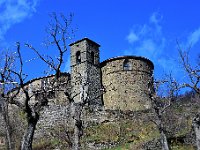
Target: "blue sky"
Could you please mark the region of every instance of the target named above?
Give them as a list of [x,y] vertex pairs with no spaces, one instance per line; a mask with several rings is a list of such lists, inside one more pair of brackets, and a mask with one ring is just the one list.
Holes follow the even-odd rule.
[[[87,37],[95,41],[101,45],[100,51],[101,61],[115,56],[130,55],[144,56],[152,60],[155,66],[155,77],[159,78],[165,73],[172,72],[179,81],[185,80],[185,76],[181,70],[179,63],[176,41],[177,39],[179,41],[183,49],[185,49],[189,46],[191,46],[191,50],[192,64],[196,61],[195,57],[200,51],[200,13],[199,11],[200,1],[196,0],[186,1],[188,0],[171,0],[167,1],[151,0],[153,1],[143,0],[138,1],[134,0],[103,0],[99,1],[91,0],[9,0],[0,0],[0,49],[13,47],[15,42],[18,41],[22,43],[29,42],[41,52],[52,54],[52,56],[56,55],[53,49],[46,50],[41,46],[46,34],[44,30],[49,20],[48,15],[53,12],[66,14],[66,17],[70,13],[74,13],[73,26],[76,30],[74,41],[82,38]],[[27,61],[36,57],[29,49],[22,48],[23,55],[26,62],[25,69],[26,73],[29,74],[29,79],[43,75],[44,65],[45,64],[39,63],[37,59],[30,62]],[[69,64],[69,57],[66,55],[66,61],[62,69],[67,69]]]

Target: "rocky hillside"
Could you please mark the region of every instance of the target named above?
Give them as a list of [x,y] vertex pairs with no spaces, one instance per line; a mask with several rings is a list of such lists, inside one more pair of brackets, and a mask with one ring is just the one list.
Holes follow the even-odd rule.
[[[144,111],[131,111],[111,110],[91,111],[86,107],[82,116],[83,124],[83,135],[81,141],[82,146],[84,150],[96,150],[100,149],[105,150],[109,149],[114,150],[157,150],[161,149],[160,142],[160,135],[157,127],[154,121],[156,117],[153,110],[149,109]],[[52,150],[56,149],[65,150],[69,149],[68,147],[72,144],[70,140],[73,134],[73,127],[71,124],[71,119],[69,115],[69,107],[64,105],[58,105],[54,107],[55,103],[44,109],[41,114],[40,121],[37,126],[33,147],[34,150],[41,150],[45,149]],[[192,128],[192,119],[196,113],[200,110],[200,107],[198,99],[191,98],[191,96],[184,96],[173,102],[171,107],[167,109],[163,116],[163,120],[166,128],[168,141],[172,150],[195,150],[194,134]],[[23,131],[26,127],[24,114],[16,109],[12,119],[12,133],[14,138],[16,149],[19,147]]]
[[[160,135],[156,125],[153,120],[155,119],[155,115],[151,109],[144,111],[136,111],[134,112],[130,111],[110,110],[106,110],[95,112],[90,112],[86,108],[83,115],[84,125],[82,143],[83,149],[93,150],[97,149],[101,149],[106,150],[106,149],[117,150],[156,150],[161,149],[159,139],[160,141]],[[174,102],[172,105],[166,112],[163,116],[167,133],[168,140],[170,144],[171,150],[195,150],[194,134],[192,130],[192,119],[195,113],[197,113],[199,109],[198,101],[184,100],[185,99]],[[40,140],[34,143],[34,149],[36,150],[42,147],[49,147],[49,149],[59,148],[64,150],[70,142],[66,139],[66,130],[67,128],[68,135],[72,135],[73,129],[62,125],[52,128],[48,132],[53,134],[44,137],[46,138],[40,138]]]

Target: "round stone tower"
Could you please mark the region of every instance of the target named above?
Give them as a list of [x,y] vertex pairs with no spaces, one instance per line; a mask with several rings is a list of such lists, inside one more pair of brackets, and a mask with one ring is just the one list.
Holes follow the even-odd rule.
[[104,92],[103,98],[105,109],[110,109],[114,110],[118,109],[123,110],[133,110],[131,111],[144,110],[150,108],[150,102],[148,94],[148,82],[152,80],[154,78],[152,78],[154,66],[152,62],[146,58],[133,56],[122,56],[124,57],[119,57],[113,58],[106,60],[101,63],[102,79],[102,83],[105,89],[105,94]]

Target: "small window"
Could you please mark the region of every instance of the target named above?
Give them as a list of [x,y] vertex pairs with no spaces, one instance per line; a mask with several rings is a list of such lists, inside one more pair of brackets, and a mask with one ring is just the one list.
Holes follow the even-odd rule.
[[81,54],[79,50],[76,54],[76,64],[80,64],[81,62]]
[[91,60],[92,64],[95,64],[94,52],[91,52]]
[[0,143],[1,145],[5,143],[4,139],[2,139],[4,138],[0,139]]
[[124,62],[123,67],[124,70],[132,70],[132,66],[130,62],[126,59]]
[[49,91],[47,94],[47,98],[52,99],[56,97],[55,94],[55,92],[53,91]]

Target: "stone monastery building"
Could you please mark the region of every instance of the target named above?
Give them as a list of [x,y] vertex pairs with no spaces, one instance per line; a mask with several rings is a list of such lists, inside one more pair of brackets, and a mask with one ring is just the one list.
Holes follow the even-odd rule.
[[[89,84],[88,94],[89,98],[89,104],[94,105],[103,105],[105,109],[110,109],[133,110],[142,110],[150,108],[150,103],[148,95],[148,83],[152,80],[154,65],[150,60],[143,57],[129,56],[124,56],[112,58],[106,60],[100,63],[99,53],[99,49],[100,45],[93,41],[87,38],[85,38],[70,44],[71,70],[71,81],[72,93],[78,94],[76,95],[74,100],[79,101],[80,91],[81,83],[78,79],[81,75],[84,76]],[[104,89],[104,95],[100,94],[102,89]]]
[[[154,65],[150,60],[143,57],[129,56],[124,56],[112,58],[106,60],[100,63],[99,53],[99,49],[100,45],[93,41],[87,38],[84,38],[69,45],[70,47],[71,70],[71,74],[67,73],[63,73],[62,83],[65,83],[61,89],[67,89],[67,92],[71,94],[71,96],[75,102],[79,102],[81,98],[80,97],[81,90],[83,83],[83,79],[88,86],[87,95],[89,105],[95,108],[96,106],[111,110],[117,110],[117,109],[134,111],[139,110],[144,110],[150,108],[150,104],[148,92],[148,83],[151,83],[153,74]],[[49,79],[53,76],[44,77],[31,80],[26,83],[30,92],[37,93],[38,90],[45,86],[45,84],[48,89],[48,85]],[[50,99],[49,103],[57,101],[58,103],[62,103],[67,105],[65,96],[67,96],[62,92],[60,92],[55,95],[55,93],[49,93]],[[40,96],[35,93],[35,98],[32,98],[32,102],[37,101]],[[24,95],[17,97],[23,101]]]
[[[67,90],[67,92],[71,94],[71,96],[75,102],[79,102],[81,100],[80,95],[83,86],[83,82],[88,85],[88,87],[86,95],[88,99],[88,104],[92,108],[104,108],[104,110],[132,110],[130,111],[145,110],[150,108],[150,102],[148,92],[148,86],[151,82],[153,78],[153,73],[154,65],[150,60],[143,57],[129,56],[124,56],[112,58],[106,60],[100,63],[99,53],[99,49],[100,45],[93,41],[87,38],[84,38],[69,45],[70,46],[71,68],[71,74],[67,73],[62,73],[61,79],[61,86],[59,86],[59,89]],[[49,107],[45,108],[41,114],[40,121],[38,126],[48,127],[56,123],[58,124],[60,122],[58,120],[62,121],[61,117],[65,118],[69,114],[65,111],[69,101],[65,94],[62,90],[56,93],[54,92],[47,95],[49,99],[48,105]],[[41,88],[48,88],[48,84],[51,79],[54,75],[38,78],[29,81],[25,84],[29,90],[28,91],[34,95],[28,103],[33,103],[36,101],[41,100],[39,92]],[[3,143],[5,146],[5,131],[0,131],[0,147]],[[23,93],[19,95],[18,99],[23,101],[24,97]],[[0,127],[4,126],[3,121],[0,121]],[[4,120],[2,118],[1,111],[0,110],[0,120]],[[0,102],[0,106],[4,104]]]

